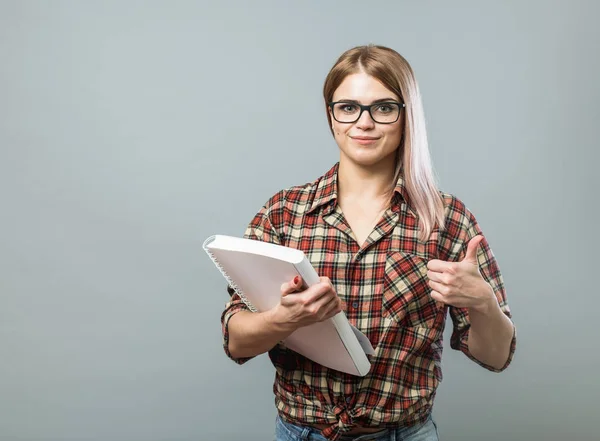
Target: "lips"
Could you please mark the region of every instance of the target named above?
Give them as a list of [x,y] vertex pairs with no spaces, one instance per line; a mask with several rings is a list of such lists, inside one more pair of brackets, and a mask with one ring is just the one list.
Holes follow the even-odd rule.
[[352,139],[358,140],[362,140],[366,141],[371,140],[376,140],[380,138],[375,137],[369,137],[359,136],[353,137],[351,136]]
[[352,142],[359,145],[368,146],[376,144],[377,142],[380,138],[374,137],[370,137],[360,136],[358,137],[350,137],[352,140]]

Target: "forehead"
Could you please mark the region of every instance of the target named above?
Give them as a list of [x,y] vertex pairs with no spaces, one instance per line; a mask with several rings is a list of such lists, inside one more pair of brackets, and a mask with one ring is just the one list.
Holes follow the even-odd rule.
[[333,101],[343,100],[344,99],[355,100],[364,104],[371,103],[372,101],[384,98],[392,98],[399,101],[398,96],[386,87],[377,79],[365,73],[364,72],[353,74],[347,76],[333,94]]

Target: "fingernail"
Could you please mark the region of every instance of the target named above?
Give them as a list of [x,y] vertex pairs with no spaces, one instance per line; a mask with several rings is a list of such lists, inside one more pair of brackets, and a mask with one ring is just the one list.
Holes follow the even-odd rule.
[[299,280],[299,276],[295,276],[293,280],[293,282],[295,285],[298,284]]

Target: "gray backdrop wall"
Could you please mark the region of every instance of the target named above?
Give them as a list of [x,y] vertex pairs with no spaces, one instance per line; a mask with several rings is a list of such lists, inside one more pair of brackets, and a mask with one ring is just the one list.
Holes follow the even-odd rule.
[[489,373],[446,346],[443,363],[445,377],[434,409],[443,440],[595,440],[600,395],[597,314],[598,186],[592,175],[599,158],[597,136],[600,111],[599,4],[592,1],[346,1],[342,2],[58,1],[1,1],[0,9],[0,440],[271,440],[275,413],[271,388],[274,370],[265,355],[240,368],[228,360],[222,351],[219,316],[227,298],[224,281],[200,248],[203,240],[213,233],[239,235],[266,199],[281,188],[314,180],[338,160],[338,151],[328,131],[320,96],[324,77],[338,55],[355,44],[376,43],[394,47],[413,64],[422,89],[433,158],[441,188],[460,197],[476,215],[500,263],[520,338],[513,365],[502,374]]

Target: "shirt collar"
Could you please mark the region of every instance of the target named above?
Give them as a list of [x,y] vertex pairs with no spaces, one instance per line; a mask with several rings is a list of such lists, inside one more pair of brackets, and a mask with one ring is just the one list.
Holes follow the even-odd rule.
[[[327,204],[332,201],[337,201],[337,181],[339,165],[338,161],[328,172],[319,179],[313,201],[307,211],[308,215],[318,208]],[[400,198],[405,201],[409,201],[408,193],[402,171],[401,171],[394,190],[394,197],[392,201],[392,204]],[[332,210],[335,206],[335,203],[330,205]]]
[[337,200],[337,177],[339,165],[339,161],[324,175],[319,179],[314,198],[311,205],[307,211],[308,215],[318,208],[328,203],[333,200],[333,201]]

